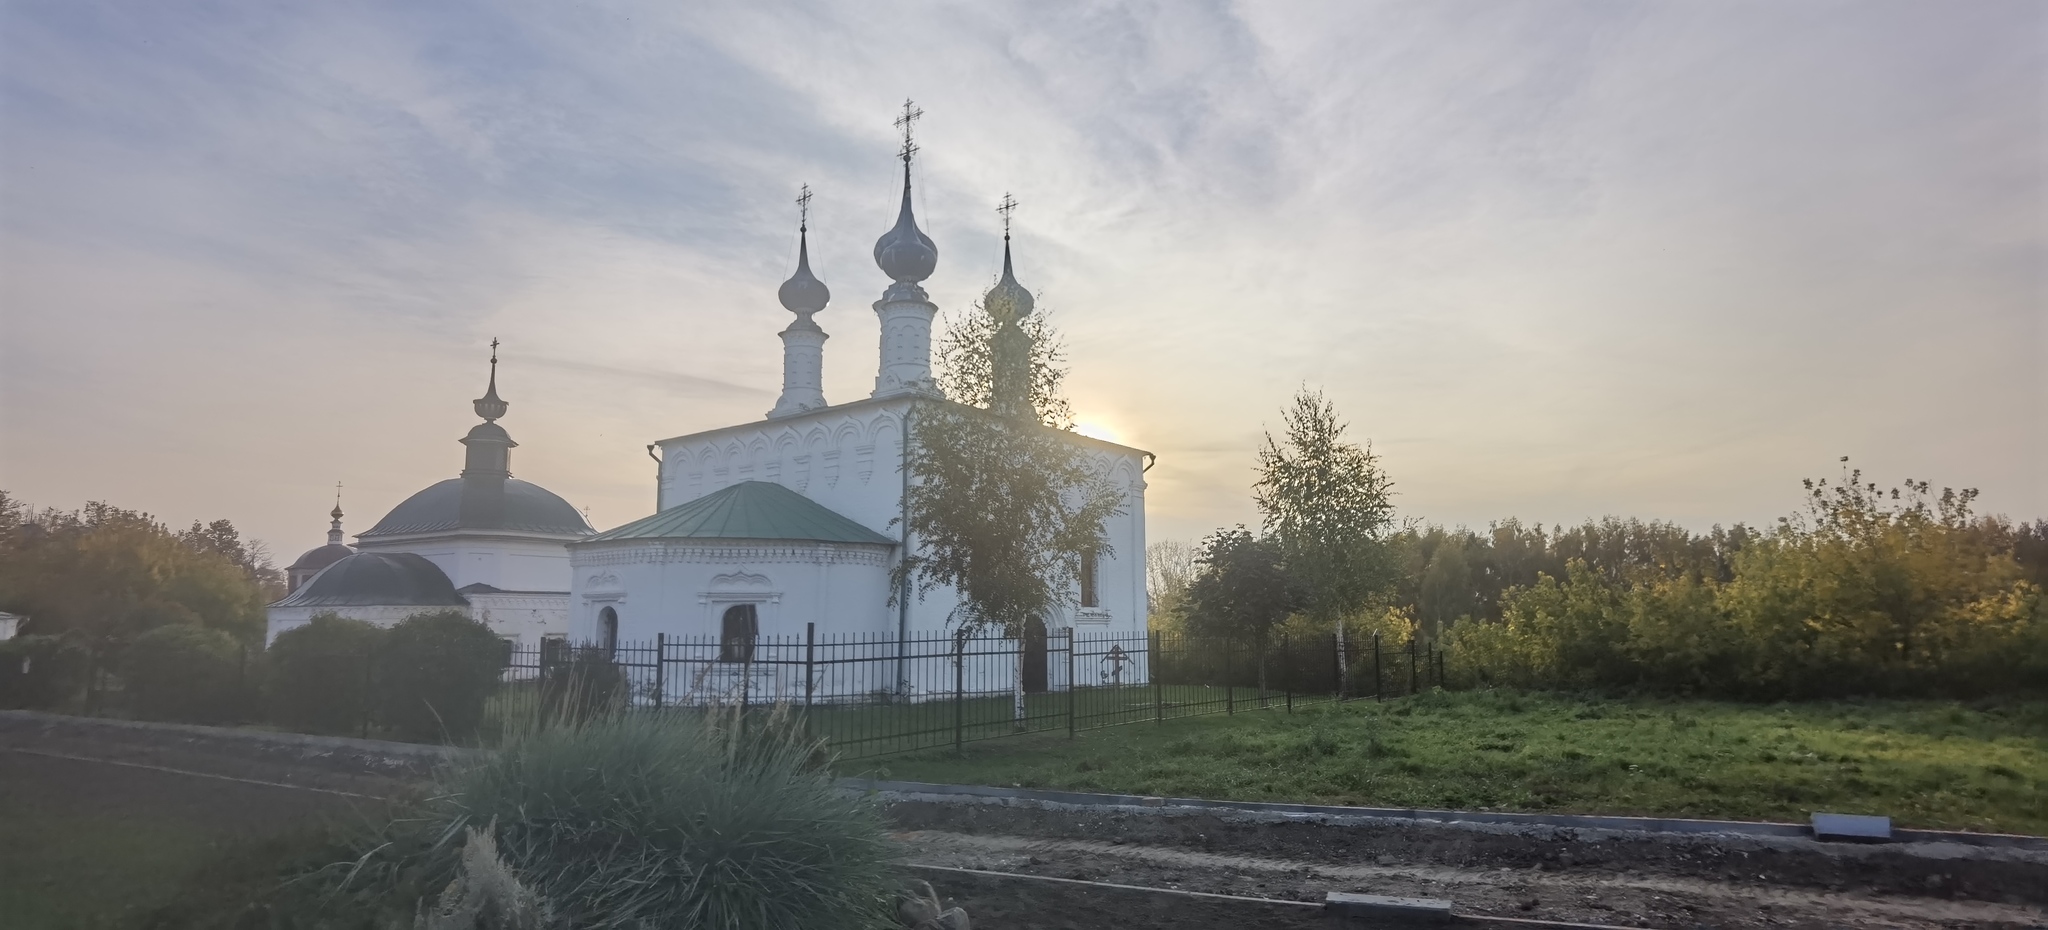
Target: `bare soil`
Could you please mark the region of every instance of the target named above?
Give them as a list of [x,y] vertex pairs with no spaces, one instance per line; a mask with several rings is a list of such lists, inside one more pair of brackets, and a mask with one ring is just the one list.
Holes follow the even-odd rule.
[[1603,834],[1586,831],[1481,831],[1443,825],[1377,825],[1277,822],[1171,811],[1105,812],[977,804],[900,802],[889,809],[911,861],[925,864],[1300,901],[1318,901],[1329,891],[1450,899],[1465,914],[1650,927],[1822,927],[1899,928],[2048,926],[2048,861],[2038,854],[1955,848],[1844,846],[1797,841]]
[[[907,863],[1299,902],[1320,902],[1327,891],[1451,899],[1462,914],[1656,928],[1877,928],[2048,927],[2048,853],[1935,844],[1845,845],[1806,841],[1359,821],[1331,822],[1168,809],[1106,811],[991,803],[897,800],[886,807]],[[424,769],[421,761],[354,749],[295,750],[288,745],[82,724],[29,726],[0,717],[0,754],[70,760],[65,764],[16,765],[14,771],[28,780],[61,779],[68,798],[107,793],[110,805],[177,796],[241,823],[294,816],[282,785],[330,798],[387,797],[413,789]],[[944,897],[964,905],[982,930],[1305,928],[1321,921],[1312,909],[916,869]],[[94,764],[126,770],[91,775]]]

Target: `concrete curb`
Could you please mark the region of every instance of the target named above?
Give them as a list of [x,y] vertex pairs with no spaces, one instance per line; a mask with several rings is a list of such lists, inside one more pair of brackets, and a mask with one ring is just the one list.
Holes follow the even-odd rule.
[[[1171,809],[1309,817],[1350,818],[1445,824],[1480,824],[1532,828],[1603,830],[1607,831],[1705,836],[1712,835],[1814,840],[1810,824],[1587,815],[1564,815],[1422,809],[1403,809],[1264,802],[1247,802],[921,783],[844,777],[838,782],[842,787],[874,793],[1001,803],[1023,802],[1099,808]],[[1893,842],[1950,843],[1977,847],[2048,851],[2048,837],[2023,835],[1900,829],[1892,832]]]

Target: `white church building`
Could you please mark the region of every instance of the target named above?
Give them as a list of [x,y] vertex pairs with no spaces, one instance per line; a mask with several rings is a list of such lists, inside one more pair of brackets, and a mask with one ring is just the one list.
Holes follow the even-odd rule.
[[[308,552],[288,569],[292,591],[269,608],[270,639],[326,610],[387,626],[421,610],[460,609],[529,648],[549,638],[605,646],[624,661],[621,643],[709,645],[712,660],[694,672],[700,680],[727,663],[748,666],[748,686],[763,696],[822,686],[829,698],[876,690],[873,676],[788,677],[786,668],[751,669],[755,644],[811,638],[881,644],[942,638],[953,632],[954,592],[906,593],[892,581],[893,570],[919,543],[905,528],[906,418],[921,404],[944,401],[932,377],[932,326],[938,309],[921,285],[936,269],[937,248],[912,215],[910,146],[906,138],[902,201],[895,225],[875,243],[874,259],[889,282],[873,305],[882,325],[874,388],[867,397],[832,405],[821,392],[825,332],[813,318],[829,304],[829,290],[811,271],[805,226],[794,273],[779,289],[780,303],[796,317],[782,333],[782,394],[764,419],[659,439],[658,512],[598,534],[564,498],[510,475],[511,438],[497,422],[510,406],[497,396],[495,341],[489,390],[473,404],[482,421],[462,441],[467,448],[463,473],[414,493],[349,546],[343,544],[338,502],[327,545]],[[1063,433],[1123,495],[1122,509],[1104,528],[1105,549],[1081,563],[1069,607],[1043,620],[1048,637],[1142,637],[1146,630],[1144,474],[1152,455],[1138,449],[1069,432]],[[918,695],[951,691],[957,682],[937,663],[890,677],[886,689]],[[1015,279],[1006,233],[1002,275],[992,291],[1026,317],[1034,299]],[[978,664],[967,687],[978,692],[1009,689],[1009,663]],[[1025,672],[1027,689],[1063,687],[1060,675],[1046,673],[1044,636],[1031,636],[1038,672]],[[694,687],[675,674],[664,687],[663,701]],[[719,681],[728,686],[737,669],[723,669]]]
[[[948,634],[957,597],[948,589],[906,595],[892,584],[892,568],[918,541],[905,530],[906,418],[914,406],[940,398],[931,371],[932,328],[937,308],[921,285],[936,269],[937,247],[918,227],[912,210],[910,160],[906,155],[903,194],[896,224],[875,243],[874,260],[890,281],[873,307],[882,324],[874,390],[865,398],[831,405],[821,391],[824,332],[814,319],[831,296],[808,265],[807,229],[801,231],[796,271],[780,288],[780,301],[796,318],[782,333],[783,393],[765,419],[661,439],[657,514],[570,543],[571,638],[592,643],[719,642],[725,656],[750,655],[755,640],[928,638]],[[1144,474],[1149,452],[1067,432],[1124,496],[1122,511],[1105,526],[1106,550],[1080,566],[1070,608],[1045,620],[1049,633],[1142,635],[1146,631]],[[1007,689],[1008,665],[989,662],[967,686],[972,690]],[[1008,289],[1027,315],[1032,298],[1014,279],[1006,238],[1003,276],[995,287]],[[950,691],[955,683],[947,681],[902,681],[914,694]],[[765,670],[757,686],[789,693],[787,678]],[[934,664],[922,664],[918,677],[941,673]]]

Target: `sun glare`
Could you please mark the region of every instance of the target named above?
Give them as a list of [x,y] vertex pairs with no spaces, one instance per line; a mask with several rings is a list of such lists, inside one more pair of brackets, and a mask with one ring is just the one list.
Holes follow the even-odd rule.
[[1099,421],[1083,420],[1077,420],[1074,425],[1074,431],[1082,435],[1110,442],[1123,444],[1123,437],[1119,431]]

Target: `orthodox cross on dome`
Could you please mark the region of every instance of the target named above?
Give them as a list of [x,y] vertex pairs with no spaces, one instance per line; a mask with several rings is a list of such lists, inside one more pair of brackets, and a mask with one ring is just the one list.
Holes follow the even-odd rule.
[[808,206],[812,199],[813,195],[807,183],[801,186],[800,193],[795,201],[800,209],[800,232],[807,231]]
[[918,148],[914,141],[913,134],[914,122],[924,115],[922,109],[916,107],[911,99],[906,98],[902,115],[895,120],[894,125],[903,131],[903,144],[898,156],[905,162],[906,170]]
[[1002,216],[1004,232],[1004,237],[1006,241],[1010,238],[1012,217],[1017,207],[1018,203],[1010,193],[1006,192],[996,211]]

